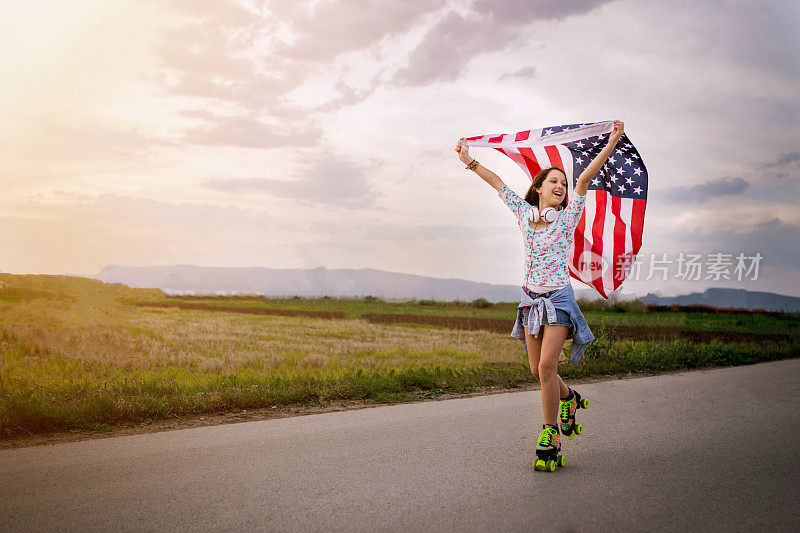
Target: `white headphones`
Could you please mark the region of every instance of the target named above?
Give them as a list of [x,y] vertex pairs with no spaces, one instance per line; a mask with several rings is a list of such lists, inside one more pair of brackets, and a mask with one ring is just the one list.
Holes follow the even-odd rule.
[[535,223],[542,219],[548,222],[552,222],[556,220],[558,213],[561,209],[561,207],[557,210],[551,207],[547,207],[540,213],[536,206],[532,206],[531,210],[529,212],[528,217],[529,221]]

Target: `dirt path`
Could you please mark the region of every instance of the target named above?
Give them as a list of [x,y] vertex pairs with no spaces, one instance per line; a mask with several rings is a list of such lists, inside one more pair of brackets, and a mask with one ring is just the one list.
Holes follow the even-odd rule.
[[208,304],[200,303],[166,302],[138,302],[134,305],[141,307],[168,307],[192,310],[197,310],[218,311],[259,315],[269,315],[288,316],[292,317],[299,316],[303,316],[315,318],[342,319],[347,316],[344,312],[336,311],[317,311],[303,310],[275,309],[256,307],[240,307],[218,306]]
[[[646,340],[667,341],[677,339],[685,339],[695,343],[708,343],[715,339],[724,342],[774,342],[787,341],[791,338],[787,335],[773,334],[758,334],[747,332],[685,330],[679,327],[654,327],[618,325],[609,327],[607,333],[613,340]],[[360,316],[373,323],[389,324],[406,323],[441,326],[450,329],[473,330],[486,330],[501,333],[510,333],[513,326],[513,320],[445,316],[429,316],[406,314],[387,314],[373,313]],[[599,328],[599,324],[589,324],[591,328],[595,330]]]

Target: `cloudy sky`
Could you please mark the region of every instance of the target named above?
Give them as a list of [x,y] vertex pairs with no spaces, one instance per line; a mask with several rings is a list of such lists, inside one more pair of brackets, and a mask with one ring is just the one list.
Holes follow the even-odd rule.
[[[800,42],[800,4],[792,0],[774,1],[435,0],[259,1],[186,0],[0,1],[4,15],[0,21],[0,183],[0,271],[17,273],[95,273],[108,264],[363,268],[518,285],[522,279],[522,244],[513,216],[494,191],[459,162],[453,148],[459,137],[521,130],[559,124],[621,119],[648,168],[649,188],[639,279],[626,280],[623,293],[673,295],[715,287],[737,287],[800,296]],[[761,255],[758,275],[720,277],[682,280],[676,272],[679,254],[701,254],[706,267],[710,253]],[[526,177],[510,159],[484,148],[472,153],[521,195],[527,188]],[[653,258],[668,261],[668,274],[648,272]]]

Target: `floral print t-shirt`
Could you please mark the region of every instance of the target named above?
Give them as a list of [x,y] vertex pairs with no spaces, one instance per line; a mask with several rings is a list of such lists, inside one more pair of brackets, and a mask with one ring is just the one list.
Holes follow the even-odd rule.
[[574,192],[566,208],[559,211],[557,219],[544,228],[535,229],[530,226],[529,217],[532,207],[504,184],[498,194],[516,216],[519,228],[522,233],[525,251],[525,275],[524,286],[535,292],[546,292],[546,289],[562,287],[569,284],[567,257],[574,240],[574,232],[582,215],[587,194],[579,195]]

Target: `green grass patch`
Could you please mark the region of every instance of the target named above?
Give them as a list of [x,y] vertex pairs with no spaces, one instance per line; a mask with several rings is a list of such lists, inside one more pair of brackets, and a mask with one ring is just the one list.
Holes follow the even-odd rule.
[[[136,307],[134,301],[159,301],[158,291],[140,291],[80,278],[0,275],[7,298],[2,301],[3,319],[0,325],[0,438],[54,431],[111,430],[117,423],[151,423],[156,420],[246,409],[270,409],[274,406],[323,405],[340,400],[367,400],[379,403],[393,403],[474,391],[482,387],[513,388],[534,382],[520,342],[505,333],[459,330],[413,324],[373,324],[357,318],[364,312],[479,316],[509,320],[509,333],[517,304],[492,304],[488,302],[384,302],[374,298],[265,301],[259,298],[202,299],[214,305],[243,305],[346,312],[350,318],[332,320],[308,317],[258,316],[248,314]],[[565,361],[572,342],[567,341],[559,371],[567,379],[634,374],[757,363],[800,355],[800,337],[797,317],[598,311],[585,312],[598,340],[590,345],[578,366]],[[669,326],[700,330],[726,330],[789,334],[789,341],[692,344],[684,340],[660,342],[612,341],[605,332],[610,325]]]
[[[290,364],[278,375],[243,369],[224,374],[194,372],[186,368],[147,369],[124,373],[109,366],[62,360],[56,356],[36,353],[29,345],[21,344],[6,353],[6,378],[0,397],[0,429],[4,437],[61,430],[89,429],[121,423],[141,423],[164,418],[291,405],[322,406],[333,400],[372,400],[379,403],[392,403],[436,397],[441,394],[470,392],[486,386],[510,388],[534,381],[526,362],[490,363],[467,359],[459,364],[413,367],[414,356],[408,358],[408,365],[388,368],[289,369]],[[798,356],[798,344],[785,342],[767,353],[756,343],[695,345],[682,340],[663,343],[643,342],[613,342],[601,337],[589,346],[580,364],[574,365],[565,360],[560,363],[559,372],[566,379],[659,372],[716,366],[740,365]]]

